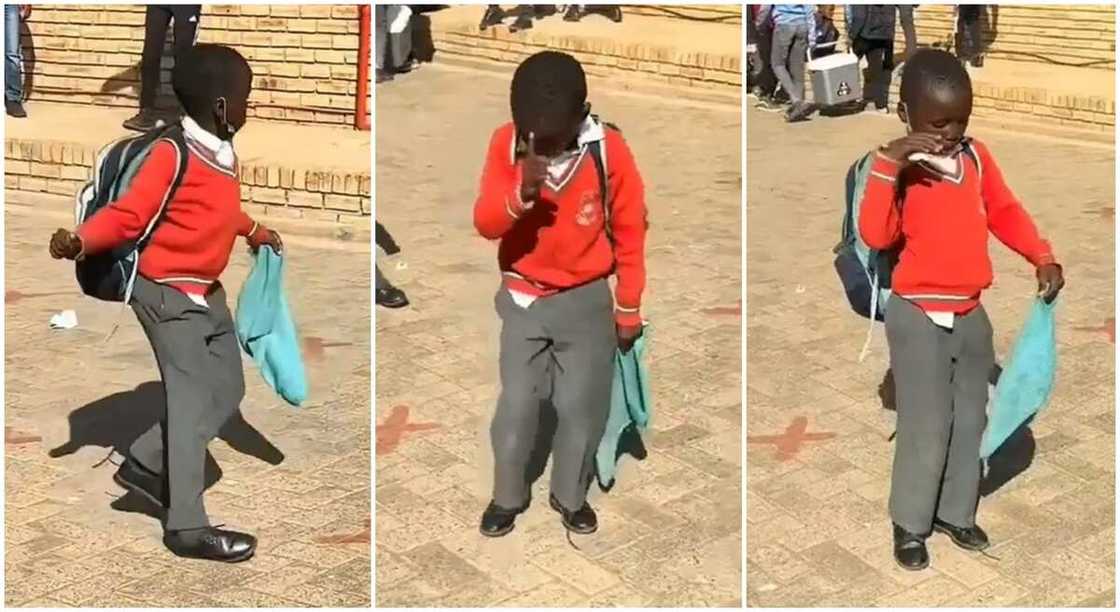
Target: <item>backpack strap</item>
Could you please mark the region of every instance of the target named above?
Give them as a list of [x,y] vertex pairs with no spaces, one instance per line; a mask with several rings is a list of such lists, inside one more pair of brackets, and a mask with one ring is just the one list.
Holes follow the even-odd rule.
[[966,139],[963,144],[963,150],[966,154],[966,155],[972,159],[976,166],[979,178],[983,180],[983,165],[978,154],[973,145],[971,139]]
[[[189,151],[180,125],[176,124],[165,128],[162,133],[156,140],[156,145],[161,141],[167,141],[175,147],[177,155],[177,167],[171,183],[166,191],[157,213],[152,219],[145,231],[137,241],[133,251],[135,260],[130,277],[126,284],[122,308],[130,303],[138,272],[140,252],[147,244],[166,215],[167,208],[181,184],[185,174],[188,162]],[[109,338],[115,332],[117,325],[110,331]]]
[[599,182],[599,186],[602,206],[604,214],[604,226],[608,239],[613,243],[613,236],[612,232],[608,190],[608,178],[603,145],[605,141],[596,141],[589,143],[588,148],[597,171]]

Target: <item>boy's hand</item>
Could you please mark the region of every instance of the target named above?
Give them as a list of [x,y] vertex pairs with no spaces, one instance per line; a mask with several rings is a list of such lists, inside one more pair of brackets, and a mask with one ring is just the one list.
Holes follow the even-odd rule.
[[642,329],[642,325],[630,326],[626,326],[616,325],[618,341],[618,346],[621,352],[625,354],[629,352],[637,339],[641,336]]
[[1061,290],[1064,286],[1064,278],[1061,266],[1057,264],[1049,264],[1038,267],[1036,274],[1039,285],[1039,294],[1047,305],[1052,303],[1056,298]]
[[942,151],[944,147],[944,141],[940,135],[927,133],[915,132],[904,137],[892,141],[880,150],[884,155],[903,165],[909,165],[909,156],[915,153],[924,153],[935,155]]
[[522,180],[521,178],[520,195],[522,201],[528,203],[534,201],[539,197],[541,188],[547,176],[548,160],[537,153],[535,146],[535,138],[534,133],[530,132],[528,138],[528,152],[521,162]]
[[283,245],[279,234],[273,230],[266,228],[259,232],[260,240],[255,239],[253,235],[248,238],[249,246],[254,254],[258,252],[261,246],[266,245],[270,246],[276,254],[282,254],[283,250]]
[[80,237],[71,231],[59,228],[53,235],[50,241],[49,250],[53,259],[67,259],[72,260],[78,257],[82,250],[83,245]]

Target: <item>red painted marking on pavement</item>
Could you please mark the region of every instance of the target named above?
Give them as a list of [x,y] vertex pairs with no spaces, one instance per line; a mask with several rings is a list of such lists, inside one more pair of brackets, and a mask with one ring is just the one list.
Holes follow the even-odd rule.
[[712,315],[719,315],[742,316],[742,302],[740,299],[735,307],[714,307],[700,310],[705,314]]
[[25,293],[18,290],[9,290],[5,292],[5,304],[16,304],[24,299],[35,298],[65,296],[71,296],[74,292],[51,292],[29,293]]
[[325,544],[345,544],[358,543],[367,544],[371,543],[371,520],[367,517],[364,530],[351,534],[339,534],[327,536],[323,536],[315,538],[316,543]]
[[748,444],[773,444],[777,451],[777,459],[783,462],[796,456],[804,443],[827,440],[835,437],[836,433],[828,432],[807,433],[808,417],[801,416],[794,419],[783,434],[777,435],[748,436]]
[[408,433],[435,429],[442,426],[435,423],[408,423],[410,409],[406,406],[400,405],[393,408],[390,414],[383,423],[376,426],[376,454],[380,455],[393,452],[399,445],[403,437]]
[[1102,332],[1107,333],[1110,343],[1115,344],[1115,317],[1108,317],[1102,325],[1098,327],[1080,326],[1073,328],[1079,331],[1092,332]]
[[324,354],[325,349],[339,347],[352,346],[352,343],[344,342],[326,342],[322,337],[308,336],[303,338],[302,344],[304,354],[308,360],[321,360]]
[[8,444],[19,445],[42,441],[40,436],[19,431],[11,427],[5,426],[5,443]]

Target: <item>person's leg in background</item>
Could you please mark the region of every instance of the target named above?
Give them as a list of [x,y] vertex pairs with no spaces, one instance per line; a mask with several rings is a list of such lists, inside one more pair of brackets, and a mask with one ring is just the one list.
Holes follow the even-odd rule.
[[[175,63],[178,64],[185,55],[196,43],[201,12],[201,5],[178,5],[171,8],[173,15],[173,50]],[[176,112],[173,120],[178,121],[180,116]]]
[[388,15],[388,5],[374,4],[374,54],[376,77],[376,84],[394,79],[392,73],[387,67],[389,38],[388,27],[389,22]]
[[141,83],[138,114],[122,123],[125,128],[138,131],[148,131],[159,126],[155,105],[160,82],[160,67],[163,48],[168,27],[172,18],[171,6],[147,5],[145,17],[145,33],[140,70]]
[[19,5],[7,4],[4,6],[5,66],[5,99],[7,115],[19,118],[26,117],[26,112],[23,106],[23,79],[22,54],[20,34],[21,15]]
[[479,30],[483,31],[492,26],[500,25],[506,17],[506,13],[501,7],[501,5],[492,5],[487,6],[479,25]]
[[981,12],[985,9],[984,5],[961,5],[959,9],[958,30],[958,58],[974,67],[980,67],[984,63],[981,55],[982,43],[982,35],[980,30],[981,22]]
[[914,20],[914,5],[898,5],[898,11],[900,26],[903,32],[905,41],[904,60],[908,59],[913,54],[917,47],[917,38]]
[[[805,99],[805,75],[807,56],[809,45],[809,32],[807,26],[797,26],[790,48],[788,61],[793,90],[797,95],[799,102],[791,105],[786,117],[789,122],[807,119],[812,112],[812,107]],[[795,94],[791,93],[791,98]]]
[[773,28],[771,47],[770,64],[775,77],[782,87],[790,97],[791,105],[795,105],[801,102],[801,95],[796,88],[793,77],[790,72],[789,62],[792,48],[798,27],[790,25],[780,25]]
[[[412,67],[412,9],[405,5],[388,5],[387,17],[390,27],[388,34],[388,52],[383,62],[388,64],[385,68],[396,74],[408,72]],[[393,27],[405,11],[409,13],[403,27],[394,32]]]
[[893,41],[873,41],[866,55],[868,64],[866,81],[868,91],[865,92],[865,99],[874,105],[876,111],[889,113],[888,102],[890,83],[893,67]]

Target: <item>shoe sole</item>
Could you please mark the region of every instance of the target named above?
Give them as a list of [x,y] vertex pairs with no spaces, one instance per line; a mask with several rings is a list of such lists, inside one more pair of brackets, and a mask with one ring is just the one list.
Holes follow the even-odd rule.
[[960,540],[950,531],[935,524],[932,529],[939,533],[949,536],[952,541],[960,548],[970,551],[976,552],[980,552],[990,547],[990,541],[980,546],[970,545]]
[[144,488],[136,484],[129,482],[118,474],[114,474],[113,479],[115,483],[129,491],[136,493],[152,503],[157,507],[164,508],[163,502],[159,500]]
[[597,523],[593,527],[586,529],[578,529],[568,523],[564,518],[563,509],[554,500],[550,499],[550,507],[559,514],[561,515],[562,523],[568,531],[581,535],[586,535],[594,533],[597,531],[598,527]]
[[512,522],[510,526],[499,531],[491,532],[485,531],[480,527],[479,531],[483,536],[491,538],[497,538],[502,537],[514,531],[516,524]]

